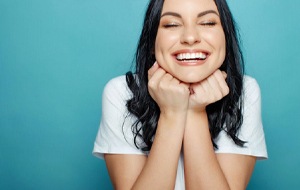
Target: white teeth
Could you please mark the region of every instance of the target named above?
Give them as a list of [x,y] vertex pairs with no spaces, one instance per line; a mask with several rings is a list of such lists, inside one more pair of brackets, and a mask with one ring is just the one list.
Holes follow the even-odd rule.
[[186,59],[191,59],[192,55],[191,54],[187,54],[185,55]]
[[182,53],[177,55],[176,58],[179,60],[187,60],[202,59],[206,59],[207,55],[207,54],[200,52],[196,53]]

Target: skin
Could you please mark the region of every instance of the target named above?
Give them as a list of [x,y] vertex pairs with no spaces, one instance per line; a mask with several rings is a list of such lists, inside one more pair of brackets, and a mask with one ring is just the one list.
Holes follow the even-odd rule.
[[[110,176],[115,189],[174,189],[179,156],[182,147],[184,151],[185,183],[187,189],[245,189],[250,179],[255,164],[256,158],[250,156],[234,154],[216,154],[211,141],[206,110],[206,106],[221,99],[229,93],[229,89],[225,80],[227,75],[218,69],[224,61],[225,53],[225,38],[218,14],[217,8],[213,0],[165,0],[163,8],[162,15],[155,46],[155,53],[157,61],[148,72],[148,87],[151,96],[159,106],[161,112],[158,122],[156,135],[149,156],[105,154],[105,159]],[[174,56],[174,52],[194,52],[200,50],[210,54],[204,61],[194,60],[182,65]],[[203,13],[207,11],[211,12],[200,17],[198,13]],[[206,25],[212,21],[214,25]],[[170,24],[176,24],[176,26],[169,27]]]
[[[170,74],[181,81],[188,83],[193,83],[201,81],[206,78],[219,68],[224,61],[226,49],[225,42],[225,36],[220,21],[218,10],[213,0],[184,1],[180,0],[174,1],[165,1],[155,43],[155,53],[156,59],[162,68],[166,70]],[[186,62],[184,66],[176,58],[177,53],[204,53],[209,57],[204,61],[199,60]]]

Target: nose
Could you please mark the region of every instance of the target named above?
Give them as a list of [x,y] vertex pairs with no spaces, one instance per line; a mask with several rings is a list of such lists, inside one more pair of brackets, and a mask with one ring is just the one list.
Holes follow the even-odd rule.
[[181,38],[181,43],[185,44],[192,45],[196,43],[199,43],[201,41],[200,38],[200,34],[196,27],[197,26],[188,26],[190,27],[185,27],[182,33]]

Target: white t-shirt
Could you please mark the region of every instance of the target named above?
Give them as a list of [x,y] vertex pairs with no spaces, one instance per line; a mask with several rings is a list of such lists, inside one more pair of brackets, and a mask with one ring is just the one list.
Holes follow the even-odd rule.
[[[125,76],[119,76],[109,81],[105,87],[102,98],[102,116],[98,133],[94,145],[93,154],[99,158],[103,158],[103,154],[146,154],[137,148],[134,143],[134,138],[131,129],[132,124],[135,120],[135,116],[128,116],[128,111],[126,106],[127,100],[131,98],[132,94],[127,85]],[[248,76],[244,76],[244,96],[243,119],[243,123],[240,129],[238,137],[242,140],[247,141],[244,148],[237,146],[231,138],[222,130],[215,141],[219,148],[214,153],[231,153],[255,156],[259,159],[267,159],[267,151],[261,117],[261,99],[260,90],[256,80]],[[176,182],[175,189],[181,190],[185,189],[183,155],[181,154],[179,159]]]

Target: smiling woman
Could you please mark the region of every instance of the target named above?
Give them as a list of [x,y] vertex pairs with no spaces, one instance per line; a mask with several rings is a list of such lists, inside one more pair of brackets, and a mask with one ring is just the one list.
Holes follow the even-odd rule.
[[160,23],[158,28],[155,46],[155,51],[156,59],[163,69],[181,81],[188,83],[198,82],[208,77],[211,73],[219,68],[225,60],[225,37],[221,23],[217,7],[214,1],[197,1],[198,5],[194,5],[192,1],[189,1],[182,4],[180,0],[175,4],[171,1],[165,1],[162,12]]
[[250,179],[256,160],[268,158],[260,113],[260,89],[254,78],[244,75],[243,67],[243,58],[239,45],[239,41],[232,16],[225,0],[150,0],[146,14],[143,27],[136,53],[136,69],[134,73],[129,72],[125,75],[113,79],[107,84],[103,93],[102,117],[93,152],[97,156],[105,159],[109,174],[115,189],[245,189]]

